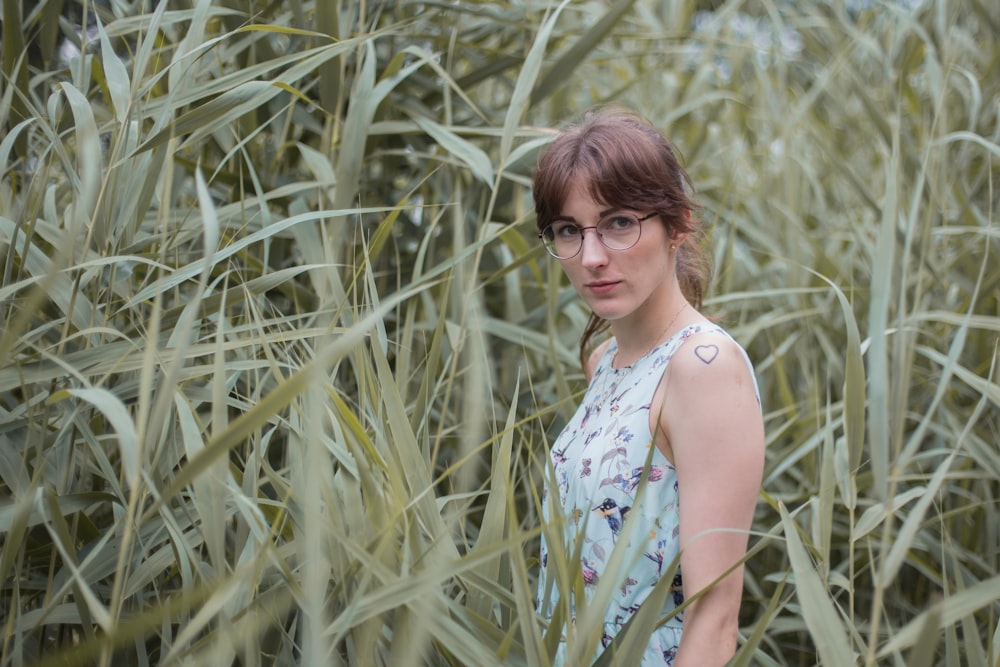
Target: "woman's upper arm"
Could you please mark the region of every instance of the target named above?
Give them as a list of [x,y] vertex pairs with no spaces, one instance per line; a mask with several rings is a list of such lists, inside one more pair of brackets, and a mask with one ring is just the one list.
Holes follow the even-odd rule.
[[[682,570],[686,592],[690,594],[701,589],[739,561],[745,553],[764,465],[764,433],[762,416],[751,371],[740,348],[732,341],[718,334],[693,337],[680,348],[671,360],[666,394],[661,419],[669,441],[678,475]],[[737,604],[742,582],[732,582]]]

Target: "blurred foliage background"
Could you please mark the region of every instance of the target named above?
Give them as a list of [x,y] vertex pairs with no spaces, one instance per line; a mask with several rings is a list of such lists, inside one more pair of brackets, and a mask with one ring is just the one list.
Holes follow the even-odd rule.
[[[546,665],[565,627],[542,627],[533,614],[538,497],[547,444],[572,410],[583,386],[575,346],[587,314],[534,238],[529,181],[535,157],[559,125],[602,103],[631,105],[666,131],[680,148],[698,191],[717,275],[707,309],[745,345],[756,362],[769,434],[767,467],[748,562],[738,665],[1000,665],[1000,383],[997,367],[1000,285],[997,165],[1000,155],[1000,5],[982,0],[679,0],[435,2],[313,0],[2,0],[0,186],[0,665]],[[587,656],[600,637],[586,630],[603,611],[581,608],[570,651]],[[604,655],[604,664],[624,664],[643,638],[633,631]]]

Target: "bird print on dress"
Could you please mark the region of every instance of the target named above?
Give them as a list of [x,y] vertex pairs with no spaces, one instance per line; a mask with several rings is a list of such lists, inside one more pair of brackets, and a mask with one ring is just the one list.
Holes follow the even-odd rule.
[[619,507],[615,500],[606,497],[601,504],[593,508],[593,511],[597,513],[605,519],[613,535],[616,539],[622,528],[626,516],[631,508],[629,506]]
[[683,603],[684,599],[683,584],[681,573],[677,571],[672,581],[671,589],[671,594],[675,605],[678,606]]
[[664,549],[666,545],[666,540],[661,540],[658,541],[654,550],[645,552],[644,556],[652,561],[656,564],[658,575],[662,573],[662,568],[664,560]]
[[628,513],[631,507],[619,507],[617,503],[610,498],[605,498],[601,504],[593,509],[608,522],[608,525],[611,529],[611,534],[618,538],[618,533],[620,533],[625,522],[625,517]]
[[[619,489],[625,493],[632,494],[638,485],[645,467],[635,467],[628,473],[624,475],[620,473],[611,478],[606,478],[602,481],[601,486],[612,485]],[[655,482],[661,480],[664,474],[664,466],[654,465],[649,467],[649,482]]]

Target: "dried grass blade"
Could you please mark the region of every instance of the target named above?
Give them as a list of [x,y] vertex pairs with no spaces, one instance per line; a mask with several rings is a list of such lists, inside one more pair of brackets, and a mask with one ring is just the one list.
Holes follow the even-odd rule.
[[797,526],[782,503],[779,507],[787,545],[789,557],[794,575],[797,595],[802,608],[802,616],[816,645],[816,649],[823,664],[843,667],[858,664],[851,649],[849,637],[845,631],[843,621],[837,611],[827,589],[816,570],[800,538]]
[[1000,600],[1000,576],[996,576],[980,582],[973,587],[951,595],[935,604],[933,609],[926,610],[894,633],[878,652],[878,657],[883,658],[912,646],[916,646],[927,632],[928,626],[928,617],[934,615],[939,619],[935,627],[938,632]]

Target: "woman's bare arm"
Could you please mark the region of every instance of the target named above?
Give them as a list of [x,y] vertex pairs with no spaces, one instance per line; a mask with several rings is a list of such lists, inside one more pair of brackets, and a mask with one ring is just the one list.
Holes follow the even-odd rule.
[[[682,346],[671,360],[661,421],[678,474],[681,554],[681,568],[685,597],[693,597],[745,556],[764,463],[764,436],[763,421],[750,370],[737,344],[718,334],[697,335]],[[683,635],[675,666],[680,667],[725,665],[735,651],[744,572],[741,566],[713,586],[685,610]]]

